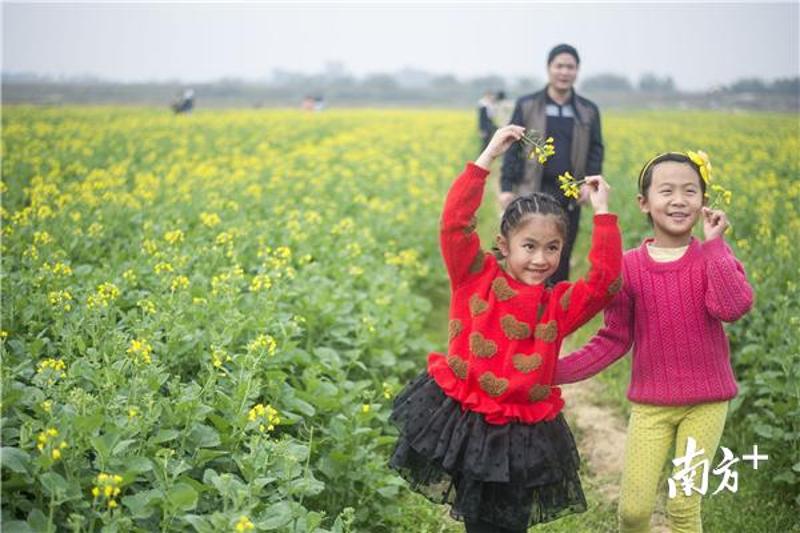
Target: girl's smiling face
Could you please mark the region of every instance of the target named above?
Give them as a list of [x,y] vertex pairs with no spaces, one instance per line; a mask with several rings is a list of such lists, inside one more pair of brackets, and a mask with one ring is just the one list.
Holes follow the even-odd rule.
[[558,223],[558,217],[551,215],[529,214],[510,233],[509,238],[505,238],[502,234],[497,235],[497,244],[506,261],[506,271],[516,280],[529,285],[543,283],[554,274],[558,267],[564,240],[563,230]]
[[673,161],[666,161],[657,164],[652,170],[652,181],[646,194],[638,196],[641,212],[651,215],[655,234],[655,245],[669,247],[682,246],[688,244],[693,227],[699,217],[703,203],[703,195],[697,171],[690,164]]

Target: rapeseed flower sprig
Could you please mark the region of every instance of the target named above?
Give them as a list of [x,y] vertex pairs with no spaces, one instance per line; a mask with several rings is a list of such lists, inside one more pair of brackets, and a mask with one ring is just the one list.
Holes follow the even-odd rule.
[[134,361],[149,364],[152,362],[152,347],[148,341],[144,339],[132,339],[129,346],[126,351],[126,352]]
[[57,442],[59,434],[57,429],[51,427],[39,433],[37,437],[37,449],[43,454],[48,456],[51,460],[56,461],[60,459],[62,455],[62,450],[68,447],[67,441],[63,440]]
[[252,423],[257,423],[258,430],[262,433],[270,432],[274,430],[276,425],[279,425],[281,421],[278,411],[269,404],[266,405],[259,403],[249,410],[248,421]]
[[277,343],[271,335],[264,334],[260,334],[248,343],[247,347],[247,351],[253,353],[265,353],[270,357],[275,355],[277,347]]
[[72,308],[72,303],[73,299],[71,293],[67,290],[58,290],[48,292],[48,301],[53,308],[65,311],[70,311]]
[[107,307],[120,296],[120,291],[113,283],[105,282],[97,286],[96,293],[88,296],[87,301],[87,307],[92,308],[98,307],[103,308]]
[[120,485],[124,479],[119,475],[100,472],[95,479],[95,484],[91,490],[94,503],[105,501],[105,506],[110,510],[118,507],[117,499],[121,492]]
[[[708,205],[709,208],[713,209],[722,205],[730,205],[732,200],[732,192],[729,190],[721,186],[713,183],[710,187],[712,192],[714,193],[714,197]],[[706,198],[709,197],[708,193],[705,194]]]
[[223,367],[225,363],[232,361],[232,357],[221,347],[216,345],[211,345],[211,361],[214,368],[219,369]]
[[560,184],[559,186],[566,198],[571,198],[578,199],[580,195],[580,186],[586,182],[586,178],[577,181],[568,171],[558,177]]
[[47,358],[38,362],[37,367],[37,376],[46,381],[48,385],[53,385],[58,379],[63,378],[66,374],[66,365],[62,359],[51,358]]
[[[686,155],[697,165],[701,176],[706,186],[706,192],[704,195],[709,209],[716,209],[726,205],[730,205],[732,200],[732,192],[721,185],[712,182],[714,178],[709,156],[705,151],[698,150],[696,151],[686,151]],[[728,222],[730,229],[733,226]]]
[[251,530],[255,528],[254,524],[250,520],[247,516],[241,516],[234,526],[235,532],[243,532]]
[[554,141],[553,137],[548,137],[545,139],[534,130],[530,129],[525,131],[522,138],[518,141],[531,149],[528,155],[528,159],[533,159],[535,156],[540,164],[544,164],[548,158],[555,154]]

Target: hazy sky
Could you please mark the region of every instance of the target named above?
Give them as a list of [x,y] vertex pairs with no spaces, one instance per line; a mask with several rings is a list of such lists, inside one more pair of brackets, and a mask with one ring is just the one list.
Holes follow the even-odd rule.
[[374,72],[392,72],[408,67],[469,77],[494,73],[509,77],[530,76],[544,77],[546,52],[555,44],[568,41],[579,49],[582,61],[581,76],[602,72],[625,74],[634,82],[643,72],[672,75],[679,88],[697,89],[750,76],[770,78],[798,76],[800,2],[796,0],[782,3],[591,3],[563,2],[542,4],[502,3],[379,4],[321,2],[301,4],[206,2],[75,3],[3,2],[2,71],[23,71],[59,75],[92,75],[126,81],[180,79],[186,81],[203,81],[227,76],[254,79],[266,78],[274,68],[319,73],[328,61],[340,61],[349,72],[358,76]]

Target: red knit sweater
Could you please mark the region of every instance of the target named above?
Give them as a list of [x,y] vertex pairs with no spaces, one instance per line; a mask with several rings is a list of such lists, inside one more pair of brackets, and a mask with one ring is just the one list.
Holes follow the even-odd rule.
[[555,418],[563,406],[560,388],[552,386],[558,353],[563,338],[583,324],[605,306],[621,288],[621,239],[615,214],[595,215],[590,258],[591,268],[586,277],[574,283],[562,282],[550,289],[541,284],[528,285],[516,280],[504,271],[493,255],[482,250],[475,228],[475,213],[480,205],[488,171],[469,162],[449,191],[442,216],[440,237],[442,253],[451,283],[451,295],[448,354],[431,353],[428,358],[428,371],[445,393],[459,402],[463,408],[483,414],[489,424],[504,424],[511,421],[530,423]]

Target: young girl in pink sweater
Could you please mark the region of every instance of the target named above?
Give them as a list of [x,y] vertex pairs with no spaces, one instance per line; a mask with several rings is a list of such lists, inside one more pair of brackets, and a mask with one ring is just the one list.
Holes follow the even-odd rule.
[[[742,266],[722,237],[728,225],[725,213],[705,207],[705,192],[711,168],[706,159],[695,154],[668,152],[651,159],[640,172],[638,201],[641,211],[649,217],[655,234],[636,248],[626,252],[623,259],[623,288],[605,311],[605,326],[583,347],[558,361],[554,384],[574,383],[594,375],[624,355],[633,346],[631,381],[627,396],[633,403],[628,429],[618,515],[621,532],[649,531],[650,517],[655,504],[657,485],[672,446],[676,457],[685,456],[688,436],[696,440],[696,449],[705,451],[691,461],[692,466],[707,458],[711,467],[724,425],[729,401],[738,391],[730,361],[729,345],[722,323],[736,321],[752,307],[753,293]],[[667,500],[667,511],[673,532],[701,532],[700,494],[694,490],[687,496],[679,482],[677,494]],[[702,243],[692,236],[692,228],[702,216],[705,238]]]

